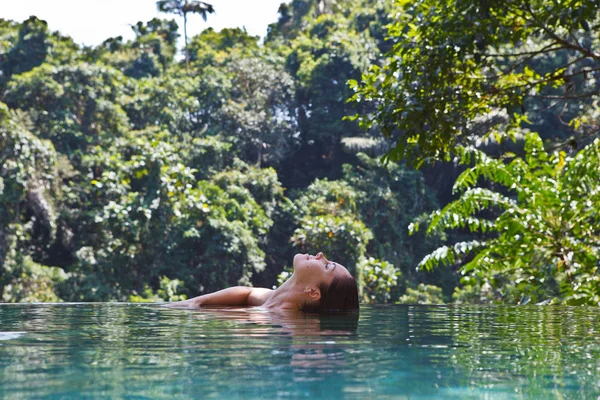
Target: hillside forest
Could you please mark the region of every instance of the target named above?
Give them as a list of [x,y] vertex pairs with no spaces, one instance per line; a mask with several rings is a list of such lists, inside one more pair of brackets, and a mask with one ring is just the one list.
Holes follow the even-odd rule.
[[[398,303],[539,304],[600,305],[600,142],[599,138],[600,10],[593,0],[447,0],[293,0],[282,4],[264,39],[250,35],[243,29],[205,30],[178,48],[182,20],[174,7],[188,1],[157,2],[165,18],[133,23],[134,39],[108,38],[98,46],[82,46],[34,16],[22,22],[0,19],[0,302],[114,301],[173,301],[236,285],[278,286],[290,275],[293,254],[322,252],[347,267],[357,278],[363,303]],[[190,2],[207,19],[219,3]]]

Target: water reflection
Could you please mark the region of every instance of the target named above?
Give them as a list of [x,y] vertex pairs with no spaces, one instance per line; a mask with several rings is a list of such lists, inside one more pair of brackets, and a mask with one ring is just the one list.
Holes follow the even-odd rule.
[[342,313],[325,315],[309,314],[293,311],[275,311],[256,308],[206,308],[195,310],[185,310],[201,320],[234,322],[229,333],[230,337],[241,336],[251,340],[264,338],[270,336],[275,332],[281,337],[288,336],[287,350],[276,350],[272,354],[282,356],[289,356],[289,364],[294,382],[315,382],[327,380],[329,374],[335,374],[346,369],[344,338],[355,335],[358,327],[359,313]]
[[0,332],[0,340],[10,340],[19,338],[25,334],[25,332]]
[[363,307],[360,314],[338,317],[288,313],[275,313],[258,309],[212,309],[192,310],[168,309],[155,305],[78,304],[74,305],[0,305],[0,379],[0,398],[69,398],[81,396],[114,398],[131,397],[162,398],[288,398],[305,397],[350,398],[384,397],[397,398],[557,398],[597,399],[600,393],[600,310],[588,308],[549,307],[417,307],[409,306]]

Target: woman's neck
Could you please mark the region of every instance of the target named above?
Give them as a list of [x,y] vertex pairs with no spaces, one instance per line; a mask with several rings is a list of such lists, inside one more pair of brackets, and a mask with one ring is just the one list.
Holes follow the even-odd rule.
[[302,305],[298,302],[299,294],[301,295],[301,291],[299,282],[297,282],[293,274],[291,277],[278,288],[274,290],[264,303],[262,307],[276,309],[292,309],[299,310]]

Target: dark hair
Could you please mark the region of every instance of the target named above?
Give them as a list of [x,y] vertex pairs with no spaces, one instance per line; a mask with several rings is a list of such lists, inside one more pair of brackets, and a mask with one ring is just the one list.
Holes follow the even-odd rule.
[[321,284],[318,286],[321,295],[318,303],[305,303],[301,309],[304,312],[309,312],[322,314],[330,312],[340,312],[356,311],[359,309],[358,298],[358,289],[356,281],[352,276],[347,277],[335,277],[329,285]]

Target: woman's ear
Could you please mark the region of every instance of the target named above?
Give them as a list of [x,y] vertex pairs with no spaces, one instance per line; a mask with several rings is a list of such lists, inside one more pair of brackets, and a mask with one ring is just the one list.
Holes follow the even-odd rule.
[[318,288],[314,287],[307,287],[304,289],[304,293],[313,301],[317,301],[320,299],[321,295],[320,291]]

